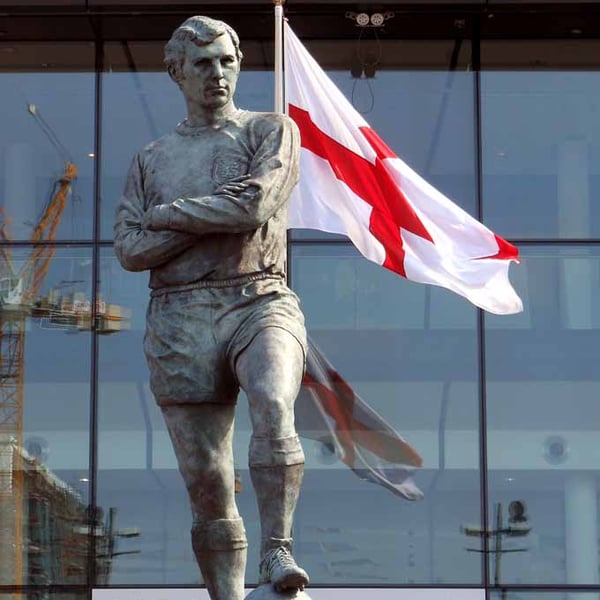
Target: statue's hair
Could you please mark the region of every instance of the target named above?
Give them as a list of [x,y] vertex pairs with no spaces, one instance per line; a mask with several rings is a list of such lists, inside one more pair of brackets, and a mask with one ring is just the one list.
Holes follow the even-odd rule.
[[165,48],[165,56],[164,61],[171,76],[175,81],[179,81],[184,60],[186,44],[191,42],[199,46],[210,44],[218,37],[224,34],[229,34],[235,48],[237,60],[241,62],[243,55],[239,47],[239,37],[233,28],[224,22],[204,16],[194,16],[189,18],[175,30]]

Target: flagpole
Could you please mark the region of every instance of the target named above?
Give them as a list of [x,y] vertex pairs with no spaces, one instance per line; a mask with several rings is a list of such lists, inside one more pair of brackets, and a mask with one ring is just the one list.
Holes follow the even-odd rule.
[[274,110],[278,113],[284,113],[284,100],[283,89],[284,85],[283,76],[283,6],[284,0],[273,0],[274,6],[275,35],[274,40],[274,65],[275,87],[275,95],[274,93],[275,103]]
[[[284,86],[283,63],[283,6],[284,0],[273,0],[274,8],[274,24],[275,28],[274,37],[274,111],[280,114],[284,114]],[[286,281],[290,286],[291,278],[291,267],[290,263],[287,259],[288,252],[286,250]],[[286,248],[289,249],[290,241],[290,232],[288,228],[286,231]]]

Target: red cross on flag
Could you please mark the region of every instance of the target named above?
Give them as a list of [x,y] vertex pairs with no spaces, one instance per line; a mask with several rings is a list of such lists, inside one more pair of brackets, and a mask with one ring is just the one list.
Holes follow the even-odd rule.
[[286,104],[289,116],[298,124],[301,136],[300,180],[292,196],[289,214],[289,227],[308,228],[346,235],[365,257],[413,281],[441,286],[462,295],[475,305],[495,314],[511,314],[523,311],[522,302],[510,284],[508,271],[511,261],[518,262],[518,249],[495,234],[456,205],[404,163],[370,127],[314,60],[286,23],[284,31]]

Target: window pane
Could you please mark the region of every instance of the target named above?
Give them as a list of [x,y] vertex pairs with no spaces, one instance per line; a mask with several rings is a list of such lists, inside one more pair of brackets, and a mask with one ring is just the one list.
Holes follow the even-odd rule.
[[44,249],[36,256],[36,249],[2,246],[2,275],[0,279],[0,503],[1,507],[0,583],[6,585],[22,585],[80,584],[87,582],[87,515],[89,475],[90,335],[91,251],[85,248]]
[[[598,445],[600,414],[598,396],[600,377],[597,366],[597,348],[600,341],[599,283],[600,248],[581,246],[554,248],[548,246],[523,248],[523,280],[514,282],[525,303],[524,316],[486,317],[488,331],[486,336],[488,441],[488,453],[491,511],[495,516],[500,505],[503,518],[489,521],[495,531],[511,525],[521,529],[522,536],[501,534],[501,583],[552,584],[598,584]],[[524,512],[516,505],[513,501],[523,501],[527,507]]]
[[114,557],[109,580],[110,584],[198,584],[201,578],[193,556],[189,534],[192,520],[186,491],[178,471],[176,461],[162,417],[148,386],[149,375],[142,348],[146,306],[148,300],[147,273],[127,273],[120,267],[110,247],[102,251],[102,291],[122,312],[121,330],[99,340],[99,442],[97,490],[98,504],[117,511],[116,528],[134,528],[140,531],[139,537],[117,540],[118,551],[135,552]]
[[[166,583],[168,575],[177,575],[166,559],[171,553],[171,532],[166,522],[170,518],[179,518],[178,511],[169,510],[171,489],[176,488],[183,501],[184,492],[179,486],[164,482],[163,471],[158,471],[153,467],[154,456],[160,456],[163,449],[156,437],[167,435],[162,426],[160,414],[147,387],[148,375],[142,348],[142,341],[148,292],[147,287],[147,273],[128,273],[121,269],[111,248],[103,248],[101,256],[101,287],[103,295],[108,298],[122,318],[115,321],[115,333],[99,338],[99,388],[98,413],[99,425],[97,495],[99,505],[114,512],[116,528],[138,528],[141,535],[130,539],[116,538],[117,551],[132,551],[140,553],[118,555],[113,560],[107,583],[113,584],[132,583]],[[170,579],[179,583],[195,581],[191,578],[187,580]],[[167,440],[162,438],[162,444],[167,446]]]
[[[111,240],[115,206],[122,192],[125,176],[134,155],[151,141],[172,131],[176,125],[186,117],[186,109],[182,94],[166,72],[163,61],[164,43],[137,43],[127,44],[106,44],[105,71],[103,77],[102,233],[103,238]],[[244,63],[236,91],[236,105],[247,110],[273,110],[273,76],[271,71],[261,70],[262,43],[243,40]]]
[[549,71],[499,72],[483,72],[481,78],[482,100],[483,178],[484,219],[489,226],[503,236],[523,238],[582,238],[599,237],[600,203],[598,199],[600,188],[600,129],[596,115],[598,95],[600,91],[600,72]]
[[[91,238],[93,209],[94,123],[94,44],[15,44],[0,44],[3,59],[0,71],[0,84],[3,90],[0,117],[0,205],[2,222],[6,225],[6,235],[9,240],[31,240],[34,227],[48,208],[60,206],[65,199],[64,212],[56,220],[56,233],[49,235],[48,239],[77,240]],[[76,169],[70,192],[65,178],[71,178]]]
[[481,582],[481,555],[465,551],[466,540],[460,531],[462,525],[480,520],[476,335],[476,312],[465,301],[437,288],[414,285],[363,259],[350,247],[322,245],[292,247],[293,287],[300,297],[311,339],[350,386],[423,456],[424,467],[413,475],[426,499],[410,503],[382,487],[358,478],[325,444],[305,439],[303,443],[307,457],[307,471],[297,517],[297,555],[316,583],[338,584],[475,583]]

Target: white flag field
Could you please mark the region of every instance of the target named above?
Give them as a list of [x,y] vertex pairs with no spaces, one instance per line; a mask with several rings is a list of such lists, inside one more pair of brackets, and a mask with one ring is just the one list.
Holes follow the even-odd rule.
[[523,310],[522,302],[509,281],[508,272],[511,261],[518,262],[518,250],[468,214],[421,177],[400,159],[371,128],[324,72],[285,22],[284,29],[285,87],[287,112],[299,127],[301,136],[300,180],[292,195],[289,214],[289,227],[314,229],[346,235],[366,258],[413,281],[441,286],[466,298],[476,306],[495,314],[513,314]]

